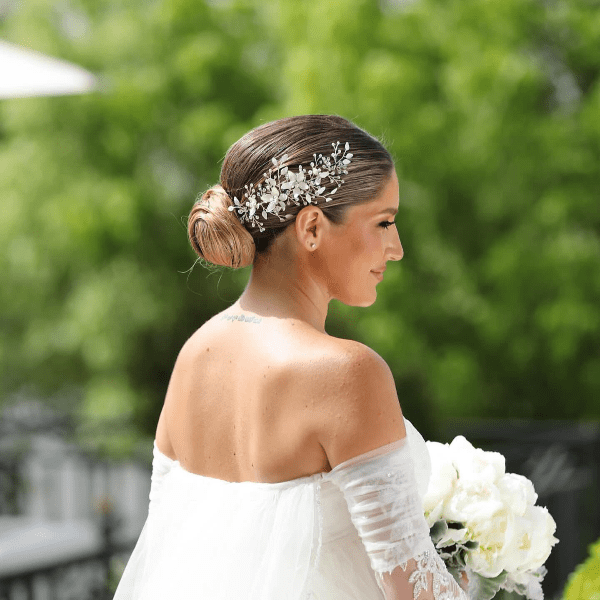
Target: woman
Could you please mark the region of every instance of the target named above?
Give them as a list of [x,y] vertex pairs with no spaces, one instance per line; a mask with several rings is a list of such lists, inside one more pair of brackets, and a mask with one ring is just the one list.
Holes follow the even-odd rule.
[[331,600],[412,598],[431,600],[467,597],[447,572],[431,543],[421,504],[430,471],[426,443],[402,414],[389,367],[374,351],[357,342],[331,337],[324,330],[329,301],[334,298],[353,306],[371,306],[388,262],[401,260],[403,251],[394,220],[399,204],[398,182],[391,155],[375,138],[340,116],[304,115],[266,123],[247,133],[229,149],[222,166],[220,184],[209,189],[194,205],[189,218],[189,239],[202,260],[234,268],[253,265],[250,281],[238,301],[200,327],[184,345],[176,361],[157,428],[148,519],[122,577],[114,599],[232,600],[307,599]]

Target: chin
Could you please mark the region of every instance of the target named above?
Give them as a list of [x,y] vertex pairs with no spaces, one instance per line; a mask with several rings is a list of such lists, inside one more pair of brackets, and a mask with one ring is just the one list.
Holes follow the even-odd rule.
[[348,306],[363,307],[368,307],[374,304],[377,298],[377,294],[375,289],[372,294],[369,296],[364,295],[360,296],[356,296],[341,298],[337,298],[339,301]]
[[372,306],[375,302],[377,298],[376,294],[374,297],[361,303],[355,306],[366,307]]

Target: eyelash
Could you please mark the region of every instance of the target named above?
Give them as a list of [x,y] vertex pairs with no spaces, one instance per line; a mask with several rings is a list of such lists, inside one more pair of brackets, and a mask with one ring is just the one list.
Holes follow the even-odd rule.
[[395,221],[385,221],[379,224],[379,225],[385,229],[388,229],[390,226],[395,225]]

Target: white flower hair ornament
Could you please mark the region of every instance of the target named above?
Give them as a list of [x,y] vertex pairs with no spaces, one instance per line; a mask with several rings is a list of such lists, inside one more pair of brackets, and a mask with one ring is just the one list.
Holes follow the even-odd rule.
[[[340,141],[332,143],[333,151],[329,157],[313,154],[314,160],[306,170],[300,165],[296,174],[283,164],[289,159],[287,154],[278,159],[272,158],[273,167],[269,169],[268,173],[264,173],[265,181],[257,185],[251,184],[244,185],[245,191],[240,201],[236,196],[233,200],[234,204],[227,209],[236,212],[241,224],[248,223],[264,232],[263,221],[271,214],[276,215],[282,221],[293,217],[289,215],[281,216],[288,206],[317,204],[317,198],[324,198],[328,203],[344,181],[341,176],[348,173],[347,166],[351,161],[353,154],[348,152],[350,143],[345,142],[344,151],[339,148]],[[325,194],[325,183],[334,183],[336,187]]]

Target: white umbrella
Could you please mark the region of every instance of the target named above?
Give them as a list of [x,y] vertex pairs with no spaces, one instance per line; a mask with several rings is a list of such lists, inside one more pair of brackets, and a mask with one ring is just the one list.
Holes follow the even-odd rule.
[[96,79],[91,73],[76,65],[0,40],[0,98],[13,98],[35,96],[77,94],[86,92],[94,88],[96,84]]

